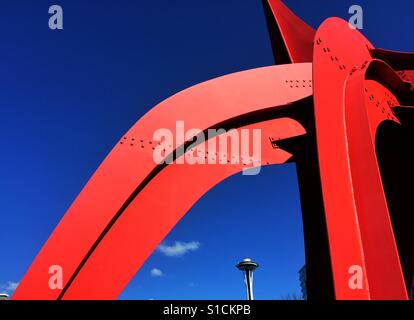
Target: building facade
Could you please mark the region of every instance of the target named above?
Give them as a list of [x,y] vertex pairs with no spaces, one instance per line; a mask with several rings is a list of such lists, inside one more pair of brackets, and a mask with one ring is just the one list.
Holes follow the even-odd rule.
[[306,279],[307,281],[306,272],[306,265],[304,265],[299,271],[299,277],[301,289],[302,297],[303,300],[307,300],[307,290]]

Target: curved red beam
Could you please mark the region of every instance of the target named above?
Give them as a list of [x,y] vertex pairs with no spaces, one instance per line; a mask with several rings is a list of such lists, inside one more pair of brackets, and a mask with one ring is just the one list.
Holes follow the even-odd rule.
[[313,51],[313,41],[315,34],[315,30],[297,16],[280,0],[263,0],[273,52],[276,64],[302,63],[307,62],[312,62]]
[[[328,231],[332,265],[336,297],[341,300],[350,297],[357,299],[370,299],[369,288],[365,287],[361,290],[353,290],[348,286],[349,276],[348,271],[352,265],[360,266],[366,274],[358,221],[354,202],[348,156],[343,99],[344,88],[346,79],[355,65],[360,65],[371,59],[369,49],[373,47],[359,32],[350,29],[346,22],[338,18],[330,18],[323,23],[316,33],[314,48],[314,80],[315,88],[314,93],[316,132],[318,144],[318,153],[324,203]],[[353,49],[349,50],[348,43],[353,43]]]
[[[229,75],[197,85],[170,98],[161,103],[145,115],[121,139],[92,177],[62,219],[30,267],[13,296],[13,299],[54,299],[61,298],[69,283],[72,282],[115,221],[120,217],[136,196],[160,169],[153,160],[153,148],[158,145],[152,141],[154,132],[161,127],[175,133],[176,121],[184,121],[186,127],[204,130],[211,128],[218,128],[227,122],[278,108],[310,96],[312,92],[311,73],[311,64],[297,64],[261,68]],[[64,273],[62,289],[50,289],[48,283],[50,276],[48,270],[51,265],[60,265]],[[175,146],[164,146],[174,151]],[[80,298],[89,296],[85,293]]]
[[[228,163],[224,164],[179,164],[175,162],[164,169],[149,182],[114,224],[91,255],[74,280],[63,295],[62,299],[77,299],[85,297],[89,299],[116,299],[155,248],[198,199],[217,184],[226,178],[248,167],[254,167],[285,163],[291,158],[291,154],[279,148],[274,148],[270,140],[281,140],[298,136],[306,133],[304,129],[297,121],[287,118],[281,118],[253,124],[239,128],[237,132],[244,130],[261,130],[261,155],[259,159],[244,159],[237,164]],[[203,144],[193,152],[199,151],[213,162],[219,157],[219,149],[214,155],[209,148],[207,155]],[[227,159],[231,159],[231,151],[229,147],[228,150],[222,150],[221,155],[227,154]],[[187,151],[185,156],[189,156],[191,151]],[[228,132],[224,137],[229,137]]]

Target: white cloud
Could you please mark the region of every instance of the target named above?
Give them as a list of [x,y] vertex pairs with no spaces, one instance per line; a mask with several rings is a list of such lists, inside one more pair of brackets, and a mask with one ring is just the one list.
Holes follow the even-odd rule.
[[16,289],[19,284],[19,282],[8,281],[7,284],[0,285],[0,289],[6,291],[5,293],[12,294]]
[[15,291],[17,287],[19,284],[19,282],[14,282],[10,281],[7,283],[6,290],[11,291]]
[[199,249],[200,245],[200,243],[195,241],[189,242],[182,242],[176,241],[173,245],[169,246],[164,244],[160,244],[157,248],[157,250],[161,252],[165,255],[171,257],[178,257],[182,256],[191,251],[195,251]]
[[160,277],[164,276],[164,274],[161,270],[157,268],[153,268],[151,271],[151,276],[156,277]]

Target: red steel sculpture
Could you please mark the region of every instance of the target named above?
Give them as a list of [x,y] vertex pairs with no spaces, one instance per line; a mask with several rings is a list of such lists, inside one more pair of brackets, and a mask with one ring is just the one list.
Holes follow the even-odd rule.
[[[411,203],[414,159],[408,151],[414,136],[414,54],[377,49],[347,22],[337,18],[329,18],[315,31],[296,16],[279,0],[265,0],[264,5],[275,58],[277,65],[231,74],[194,86],[167,99],[149,111],[123,136],[94,174],[68,210],[28,270],[14,294],[13,299],[115,299],[161,241],[198,199],[219,182],[249,166],[262,166],[296,162],[300,189],[305,241],[308,299],[407,299],[407,292],[414,274],[414,217]],[[180,147],[164,146],[173,149],[174,164],[157,165],[153,160],[153,149],[163,144],[152,140],[157,128],[176,129],[177,120],[184,121],[187,128],[199,128],[205,132],[210,129],[262,129],[261,159],[244,159],[238,164],[176,164],[177,160],[194,150],[190,146],[193,137],[183,137]],[[49,268],[54,265],[62,266],[64,287],[56,289],[49,287]],[[362,270],[362,286],[355,287],[349,282],[355,270]],[[205,159],[216,158],[219,154],[205,153]]]

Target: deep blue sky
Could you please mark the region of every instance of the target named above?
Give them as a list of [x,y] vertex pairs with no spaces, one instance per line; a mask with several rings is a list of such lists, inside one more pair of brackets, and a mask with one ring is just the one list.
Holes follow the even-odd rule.
[[[221,0],[97,1],[8,0],[0,3],[0,126],[1,146],[0,169],[0,213],[1,221],[0,244],[0,291],[5,291],[9,282],[18,282],[66,210],[102,160],[125,131],[150,108],[170,95],[199,82],[233,72],[273,64],[273,59],[260,0]],[[179,258],[168,257],[159,252],[154,253],[120,297],[126,299],[203,298],[234,299],[245,298],[241,274],[233,267],[237,260],[249,254],[261,264],[255,278],[256,298],[276,299],[285,294],[300,292],[297,272],[304,262],[302,231],[298,193],[294,165],[267,168],[257,177],[235,176],[216,187],[198,202],[165,240],[166,245],[173,245],[175,241],[200,243],[200,248]],[[364,8],[364,33],[376,46],[414,52],[412,15],[414,4],[405,0],[383,1],[331,1],[285,0],[293,10],[315,28],[328,16],[348,17],[348,7],[356,3]],[[64,31],[48,30],[48,7],[58,3],[64,8]],[[242,235],[248,229],[254,236],[251,243],[242,242]],[[150,272],[154,267],[163,271],[164,277],[151,277]],[[214,261],[214,274],[210,272],[205,260]]]

